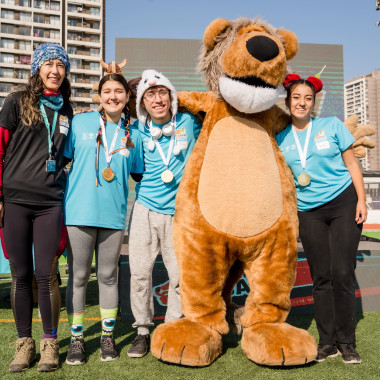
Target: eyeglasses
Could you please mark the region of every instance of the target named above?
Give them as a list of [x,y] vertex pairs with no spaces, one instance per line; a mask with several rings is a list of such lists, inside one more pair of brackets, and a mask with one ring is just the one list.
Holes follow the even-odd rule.
[[161,89],[162,90],[154,91],[149,91],[145,93],[144,98],[145,99],[150,100],[148,101],[153,101],[156,97],[158,94],[160,98],[162,98],[166,97],[169,93],[170,92],[169,90]]

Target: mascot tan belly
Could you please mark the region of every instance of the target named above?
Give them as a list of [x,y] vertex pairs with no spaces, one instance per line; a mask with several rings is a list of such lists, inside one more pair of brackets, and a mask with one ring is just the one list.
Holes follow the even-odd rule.
[[257,363],[269,365],[300,365],[314,360],[317,352],[315,340],[308,332],[285,323],[290,307],[290,294],[295,278],[298,224],[295,191],[292,175],[279,150],[274,138],[276,132],[288,124],[290,117],[274,105],[287,70],[287,61],[296,54],[298,47],[296,35],[288,31],[276,29],[260,20],[240,19],[233,21],[218,19],[211,23],[204,33],[204,45],[200,66],[210,91],[206,93],[179,93],[179,103],[192,113],[205,115],[202,130],[197,143],[188,161],[176,200],[176,212],[174,220],[174,243],[181,273],[180,285],[184,318],[158,326],[152,337],[152,354],[164,361],[191,366],[207,366],[222,353],[222,335],[229,332],[228,315],[232,309],[231,294],[234,286],[244,271],[250,287],[241,322],[243,328],[242,347],[248,358]]

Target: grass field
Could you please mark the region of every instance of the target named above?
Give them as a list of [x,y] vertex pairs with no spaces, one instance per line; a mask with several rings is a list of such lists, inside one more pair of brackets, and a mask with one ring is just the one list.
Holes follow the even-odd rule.
[[[10,291],[10,281],[7,277],[0,280],[0,324],[1,332],[0,355],[0,379],[68,379],[77,380],[82,379],[127,380],[138,379],[142,380],[149,379],[162,380],[167,379],[216,380],[227,379],[231,380],[238,379],[287,379],[296,380],[349,379],[362,380],[380,379],[380,313],[366,313],[358,315],[357,338],[358,349],[364,362],[360,365],[347,365],[343,363],[340,357],[329,359],[320,364],[313,363],[305,366],[276,368],[260,366],[248,360],[243,353],[240,346],[240,341],[237,337],[229,336],[224,337],[224,354],[208,367],[204,368],[189,368],[166,364],[159,361],[150,354],[141,359],[132,359],[127,356],[127,351],[134,335],[130,322],[118,321],[115,333],[116,342],[121,354],[119,361],[105,363],[100,361],[99,339],[101,328],[99,320],[89,320],[85,321],[86,353],[88,360],[84,366],[69,366],[64,363],[69,342],[69,327],[67,321],[62,321],[59,326],[60,358],[61,367],[55,373],[38,373],[36,364],[29,370],[21,374],[8,374],[8,366],[13,357],[14,349],[11,344],[15,341],[15,327],[14,323],[4,321],[13,317],[9,301],[4,301],[2,297]],[[87,297],[86,318],[95,318],[99,316],[97,297],[97,286],[96,281],[93,277],[89,284]],[[317,337],[315,322],[312,317],[293,317],[288,321],[293,325],[307,329],[313,336]],[[33,335],[38,342],[42,334],[42,325],[41,321],[34,321],[33,326]],[[67,317],[64,305],[62,305],[61,318]],[[61,291],[64,300],[65,285],[63,284]],[[38,318],[38,312],[35,308],[35,318]]]

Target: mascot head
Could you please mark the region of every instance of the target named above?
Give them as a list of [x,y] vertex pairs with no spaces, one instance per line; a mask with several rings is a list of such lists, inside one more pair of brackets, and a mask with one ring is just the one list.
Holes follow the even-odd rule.
[[298,50],[298,41],[295,33],[281,29],[277,29],[259,19],[240,18],[234,21],[229,21],[225,19],[216,19],[206,28],[203,38],[203,45],[198,70],[203,72],[206,83],[209,89],[239,111],[250,114],[263,111],[273,106],[282,90],[282,84],[287,73],[287,61],[294,57]]

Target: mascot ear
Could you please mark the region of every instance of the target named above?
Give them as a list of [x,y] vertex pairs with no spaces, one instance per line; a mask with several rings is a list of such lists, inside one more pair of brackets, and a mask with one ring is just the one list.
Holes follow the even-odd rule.
[[278,28],[277,33],[282,37],[285,49],[286,55],[286,59],[289,60],[293,58],[296,54],[298,50],[298,41],[297,36],[293,32],[283,29],[279,29]]
[[207,50],[211,50],[214,48],[215,42],[215,38],[225,30],[230,24],[229,20],[220,18],[213,21],[209,24],[204,33],[203,40],[204,46],[205,46]]

